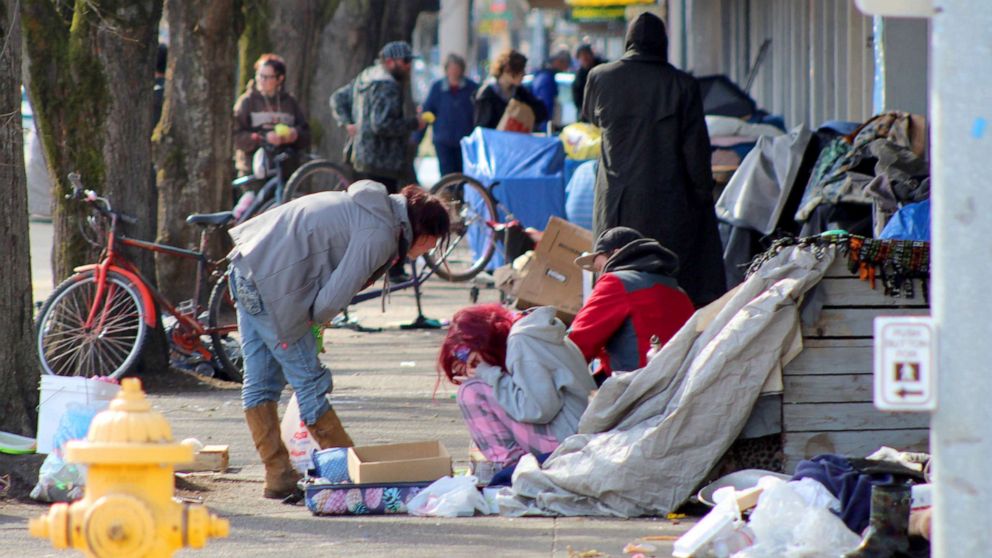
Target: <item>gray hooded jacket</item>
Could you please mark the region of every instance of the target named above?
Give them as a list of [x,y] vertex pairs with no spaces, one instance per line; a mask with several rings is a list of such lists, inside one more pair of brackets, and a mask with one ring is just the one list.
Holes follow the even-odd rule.
[[597,388],[582,354],[566,336],[566,327],[555,315],[555,308],[539,307],[512,325],[508,340],[506,363],[507,374],[502,369],[484,363],[478,366],[476,375],[493,387],[498,401],[510,417],[520,422],[549,425],[552,434],[560,441],[577,432],[579,420],[586,408],[590,392]]
[[346,307],[354,295],[397,254],[402,236],[408,246],[412,241],[412,231],[406,209],[406,200],[401,194],[389,195],[383,185],[364,179],[352,185],[347,192],[329,192],[313,194],[279,206],[231,229],[230,234],[236,245],[230,256],[240,273],[253,281],[276,328],[279,341],[292,342],[309,333],[310,322],[325,323]]

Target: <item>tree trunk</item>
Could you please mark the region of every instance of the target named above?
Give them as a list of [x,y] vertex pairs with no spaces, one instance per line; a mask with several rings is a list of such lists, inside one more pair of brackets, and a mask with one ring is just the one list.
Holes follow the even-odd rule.
[[[185,219],[190,213],[219,211],[232,206],[230,183],[233,173],[231,162],[233,143],[232,101],[235,91],[238,26],[231,24],[240,20],[240,0],[166,0],[165,10],[170,32],[170,53],[163,112],[154,140],[159,196],[158,242],[194,249],[198,247],[198,228],[186,224]],[[156,264],[160,289],[175,302],[193,297],[195,287],[196,261],[159,254]]]
[[[242,54],[248,57],[251,52],[255,58],[242,58],[242,68],[249,68],[259,53],[270,50],[281,55],[287,62],[287,91],[296,97],[308,117],[313,137],[313,149],[322,156],[337,162],[342,162],[342,149],[347,138],[343,129],[338,127],[330,111],[329,97],[339,87],[350,81],[363,69],[373,63],[383,45],[392,40],[410,40],[417,17],[422,11],[438,11],[439,0],[406,0],[402,2],[387,0],[269,0],[252,0],[252,14],[246,15],[248,29],[242,39]],[[251,27],[253,22],[269,22],[265,30]]]
[[26,180],[25,176],[20,105],[21,71],[21,44],[20,23],[14,0],[0,0],[0,37],[5,39],[0,50],[0,138],[0,187],[5,201],[0,207],[0,241],[6,269],[0,276],[0,328],[0,407],[0,430],[29,435],[35,432],[38,393],[39,367],[33,348],[31,277]]
[[[162,7],[161,0],[21,0],[23,21],[30,64],[32,99],[40,132],[54,180],[53,205],[54,238],[53,275],[57,282],[69,276],[75,266],[95,261],[98,253],[86,244],[79,231],[85,212],[80,203],[63,199],[71,189],[65,177],[69,172],[79,171],[85,184],[111,200],[115,209],[137,218],[137,225],[121,225],[127,235],[142,239],[155,238],[157,199],[151,168],[151,141],[154,98],[152,93],[158,28]],[[155,329],[141,367],[154,369],[168,366],[163,336]],[[150,282],[155,279],[151,252],[130,250],[127,254]]]

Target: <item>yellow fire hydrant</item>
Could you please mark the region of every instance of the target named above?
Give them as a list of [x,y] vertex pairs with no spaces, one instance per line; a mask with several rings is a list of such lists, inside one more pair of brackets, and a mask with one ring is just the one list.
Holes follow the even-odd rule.
[[65,454],[66,462],[86,464],[88,469],[83,499],[70,504],[54,504],[47,514],[30,521],[29,530],[32,536],[49,539],[56,549],[74,548],[93,558],[154,558],[169,557],[182,547],[203,548],[208,538],[228,537],[229,522],[212,514],[202,505],[183,504],[174,499],[174,465],[193,461],[193,449],[173,442],[170,425],[160,413],[152,411],[138,379],[130,378],[122,380],[120,392],[107,409],[94,417],[86,441],[74,441],[67,444]]

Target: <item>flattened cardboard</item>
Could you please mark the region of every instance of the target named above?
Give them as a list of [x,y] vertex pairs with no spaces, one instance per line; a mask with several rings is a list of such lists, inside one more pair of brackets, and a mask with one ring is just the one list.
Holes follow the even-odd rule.
[[574,259],[592,249],[593,241],[591,232],[557,217],[552,217],[539,244],[535,247],[534,258],[526,265],[518,293],[517,307],[521,309],[537,306],[551,306],[557,309],[558,317],[569,324],[582,306],[583,270],[574,264]]
[[420,442],[348,448],[348,469],[352,482],[356,484],[434,481],[452,473],[451,456],[441,441],[426,441]]

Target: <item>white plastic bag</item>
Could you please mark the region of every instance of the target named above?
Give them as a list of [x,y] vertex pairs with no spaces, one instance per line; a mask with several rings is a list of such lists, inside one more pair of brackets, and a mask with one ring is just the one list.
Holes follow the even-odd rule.
[[407,509],[411,515],[420,516],[449,517],[466,517],[473,516],[477,510],[481,513],[487,515],[492,513],[485,499],[476,487],[476,479],[473,475],[452,477],[448,476],[439,479],[423,490],[407,503]]
[[756,541],[754,545],[734,555],[734,558],[834,558],[842,555],[858,546],[860,538],[848,529],[842,520],[828,510],[837,502],[824,488],[814,486],[815,481],[809,478],[797,483],[766,477],[758,483],[764,489],[750,518],[749,526],[755,534]]
[[295,470],[305,475],[312,466],[311,454],[313,450],[321,450],[310,434],[305,424],[300,418],[299,408],[295,392],[289,401],[286,411],[281,422],[281,438],[289,453],[291,463]]
[[29,496],[36,500],[46,502],[71,502],[82,497],[86,478],[86,467],[80,464],[68,463],[64,460],[65,445],[70,441],[85,439],[93,418],[102,410],[102,405],[86,405],[78,403],[69,403],[60,420],[53,442],[53,451],[46,457],[39,470],[39,479]]
[[707,515],[674,543],[672,556],[676,558],[726,558],[732,554],[751,545],[754,540],[754,535],[742,519],[733,487],[729,486],[717,490],[714,494],[714,500],[718,503]]

